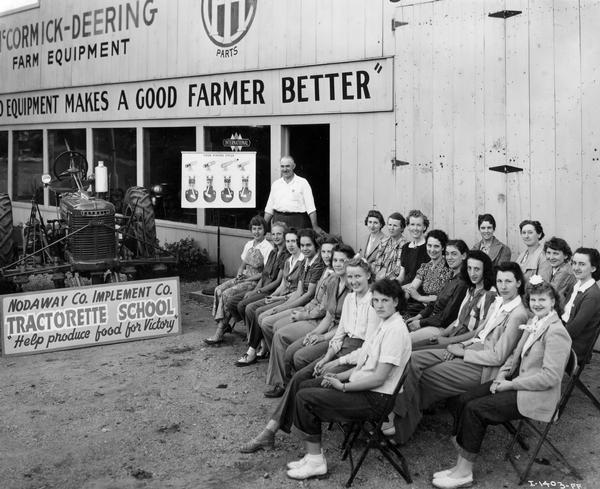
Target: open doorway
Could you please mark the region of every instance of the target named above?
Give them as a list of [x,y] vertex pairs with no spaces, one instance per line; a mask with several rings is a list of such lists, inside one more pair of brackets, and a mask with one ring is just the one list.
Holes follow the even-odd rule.
[[329,204],[330,188],[329,184],[330,168],[330,129],[328,124],[317,124],[313,125],[289,125],[283,127],[283,153],[291,155],[296,163],[296,173],[307,179],[311,186],[317,210],[318,223],[324,230],[329,231],[330,219],[330,208]]

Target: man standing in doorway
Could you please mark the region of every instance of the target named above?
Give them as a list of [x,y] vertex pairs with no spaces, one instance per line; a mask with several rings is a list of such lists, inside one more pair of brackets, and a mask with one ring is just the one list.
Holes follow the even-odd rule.
[[264,217],[268,224],[272,218],[274,222],[280,221],[285,222],[288,226],[298,229],[311,227],[318,233],[323,233],[317,222],[317,214],[311,187],[307,180],[294,173],[295,163],[291,156],[282,156],[280,164],[281,178],[273,182],[265,210]]

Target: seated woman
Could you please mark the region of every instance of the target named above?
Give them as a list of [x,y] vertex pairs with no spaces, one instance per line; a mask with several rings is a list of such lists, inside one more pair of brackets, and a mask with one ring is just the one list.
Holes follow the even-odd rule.
[[[319,250],[321,261],[323,265],[323,270],[316,285],[314,296],[307,304],[289,309],[285,309],[262,320],[262,325],[268,324],[271,329],[276,332],[282,327],[286,326],[293,322],[297,321],[301,318],[314,321],[315,326],[325,314],[324,305],[325,292],[330,279],[334,278],[334,271],[332,267],[332,259],[333,249],[339,244],[339,239],[332,236],[326,236],[322,241]],[[313,272],[317,269],[313,268]]]
[[402,250],[407,241],[403,238],[403,233],[407,223],[401,213],[397,212],[393,212],[388,218],[387,225],[388,235],[381,240],[375,257],[369,263],[374,276],[378,280],[383,278],[394,279],[398,278],[402,268],[401,263]]
[[287,225],[279,220],[271,224],[271,232],[272,242],[275,248],[271,253],[266,263],[260,280],[253,289],[245,293],[236,306],[237,313],[236,315],[240,320],[244,320],[246,306],[252,303],[263,299],[275,291],[280,284],[283,278],[283,271],[286,260],[291,256],[286,246],[285,239],[288,229]]
[[527,249],[518,255],[517,262],[521,267],[526,282],[533,275],[539,273],[540,267],[546,260],[540,240],[542,240],[545,235],[540,221],[524,220],[519,225],[522,239]]
[[217,330],[214,336],[203,340],[208,344],[220,343],[225,332],[231,328],[229,323],[231,307],[229,303],[235,296],[253,289],[259,280],[266,261],[273,248],[272,244],[265,239],[267,224],[262,216],[254,216],[250,222],[250,229],[254,238],[246,243],[241,254],[241,262],[235,278],[227,281],[216,287],[214,292],[213,315],[217,323]]
[[377,210],[370,210],[365,219],[365,226],[369,229],[369,234],[364,249],[361,249],[359,253],[371,264],[376,260],[381,241],[386,237],[382,229],[385,225],[385,221],[383,215]]
[[312,229],[302,229],[298,235],[301,252],[304,256],[304,259],[296,289],[285,301],[270,308],[264,309],[257,314],[258,322],[262,330],[263,338],[269,350],[274,332],[274,326],[276,321],[286,316],[288,310],[303,306],[312,300],[315,294],[317,284],[325,268],[324,264],[320,256],[320,244],[317,233]]
[[561,382],[571,349],[571,340],[560,319],[559,298],[553,287],[539,276],[533,275],[528,286],[529,306],[534,315],[523,328],[524,332],[518,344],[499,371],[495,378],[461,395],[454,406],[454,442],[458,452],[458,458],[455,467],[435,473],[432,482],[435,487],[447,489],[462,487],[472,483],[474,462],[480,450],[487,426],[500,424],[525,417],[549,423],[560,398]]
[[404,313],[405,317],[411,317],[421,312],[428,304],[436,301],[437,295],[440,291],[453,275],[444,258],[448,237],[444,231],[438,230],[433,230],[428,233],[426,240],[426,248],[430,261],[422,264],[419,268],[415,277],[410,284],[404,285],[405,295],[408,300],[407,305],[407,309]]
[[280,429],[286,433],[290,432],[296,395],[300,384],[305,380],[327,373],[338,373],[347,370],[357,362],[356,351],[362,346],[363,342],[373,334],[377,325],[377,316],[371,304],[372,294],[369,289],[371,273],[370,268],[366,260],[360,258],[348,261],[346,265],[346,272],[348,284],[352,290],[343,302],[341,317],[337,331],[343,331],[329,342],[329,348],[334,352],[323,359],[316,359],[294,374],[286,388],[282,398],[263,431],[240,448],[241,453],[252,453],[265,448],[272,448],[274,444],[275,433]]
[[[346,280],[351,289],[357,293],[336,299],[330,306],[330,315],[333,319],[329,325],[323,323],[305,338],[303,346],[294,353],[292,360],[293,370],[299,371],[309,365],[314,365],[314,373],[319,374],[323,369],[327,371],[333,368],[343,368],[343,362],[339,359],[340,353],[348,343],[354,343],[359,347],[376,326],[377,320],[370,302],[366,300],[371,278],[367,261],[360,258],[348,261],[346,265]],[[352,358],[351,353],[345,359]]]
[[472,247],[473,250],[480,250],[487,254],[490,258],[494,267],[503,262],[511,260],[511,251],[509,247],[497,239],[494,235],[496,227],[496,222],[492,214],[483,214],[478,216],[478,227],[482,239]]
[[495,278],[491,258],[481,250],[470,250],[467,254],[467,260],[463,262],[461,273],[464,279],[470,286],[459,308],[457,318],[437,335],[433,335],[428,339],[417,343],[413,342],[413,352],[417,350],[436,348],[445,348],[450,344],[463,342],[472,338],[475,334],[479,326],[486,318],[491,305],[495,301],[496,292],[493,286]]
[[468,247],[463,240],[449,240],[446,246],[445,260],[453,275],[440,291],[435,302],[431,302],[418,314],[408,319],[407,323],[410,333],[413,346],[423,341],[439,336],[445,327],[456,319],[461,304],[468,288],[468,284],[461,273],[467,256]]
[[527,322],[528,314],[522,302],[524,283],[522,271],[518,264],[513,262],[506,262],[498,266],[496,273],[496,287],[499,295],[485,321],[479,328],[476,335],[464,343],[450,344],[444,349],[430,349],[413,352],[411,365],[404,392],[399,395],[396,401],[395,412],[396,440],[404,444],[411,436],[421,419],[421,411],[430,407],[434,402],[458,395],[494,378],[499,368],[514,349],[521,336],[519,326]]
[[578,362],[582,362],[584,356],[593,340],[595,333],[600,326],[600,289],[595,282],[600,279],[600,253],[594,248],[586,248],[580,247],[575,252],[572,259],[573,271],[577,280],[569,300],[565,306],[562,318],[573,343],[573,349],[577,356]]
[[358,358],[355,368],[338,374],[327,373],[322,377],[304,381],[300,386],[295,402],[293,422],[293,431],[304,443],[306,454],[302,459],[288,464],[287,477],[301,480],[327,473],[327,464],[322,451],[321,436],[321,423],[325,421],[350,421],[378,416],[392,394],[411,356],[411,345],[407,329],[398,310],[403,298],[401,289],[397,281],[383,279],[372,286],[372,302],[380,322],[376,330],[356,353]]
[[[328,258],[332,263],[334,273],[326,283],[326,290],[320,294],[319,303],[312,309],[295,309],[287,322],[278,327],[279,320],[275,325],[276,332],[273,337],[267,373],[267,384],[273,387],[265,392],[265,397],[280,397],[283,393],[291,375],[291,370],[287,367],[288,359],[288,347],[301,341],[322,324],[330,325],[335,321],[337,325],[343,301],[349,290],[346,285],[345,268],[346,262],[354,257],[354,251],[349,245],[339,244],[333,248],[333,258]],[[321,250],[327,247],[327,244],[323,244]],[[318,287],[316,297],[320,292]],[[322,315],[322,321],[317,320]],[[317,319],[308,319],[312,317]]]
[[410,241],[402,246],[400,259],[401,265],[400,271],[397,280],[403,285],[411,283],[415,277],[417,271],[422,264],[428,262],[430,258],[427,253],[426,245],[424,235],[429,226],[429,219],[419,210],[410,210],[406,219],[408,229],[410,237]]
[[257,351],[256,351],[261,344],[262,338],[262,331],[259,326],[257,319],[258,313],[266,308],[285,302],[295,289],[296,290],[303,264],[304,256],[300,251],[298,244],[298,231],[292,228],[287,231],[285,238],[286,247],[290,255],[286,260],[284,264],[283,275],[282,281],[272,294],[264,298],[247,305],[245,309],[245,322],[248,329],[248,340],[249,348],[247,353],[247,357],[243,356],[239,361],[240,365],[255,363]]
[[539,265],[539,274],[543,279],[551,284],[559,295],[561,308],[565,305],[572,292],[574,286],[577,280],[574,275],[570,263],[572,256],[572,251],[568,244],[564,239],[553,237],[544,243],[544,250],[546,261]]

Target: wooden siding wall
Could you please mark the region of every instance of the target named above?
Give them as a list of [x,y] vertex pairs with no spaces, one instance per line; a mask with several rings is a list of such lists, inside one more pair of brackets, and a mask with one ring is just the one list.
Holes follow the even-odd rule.
[[[0,93],[5,93],[52,88],[136,81],[319,64],[382,56],[384,42],[382,37],[384,12],[390,12],[389,0],[258,0],[255,18],[246,35],[236,46],[238,55],[223,57],[217,55],[217,46],[210,41],[204,29],[202,18],[202,2],[198,0],[154,0],[149,7],[158,9],[153,22],[147,27],[141,19],[138,28],[72,39],[69,31],[63,31],[63,41],[44,45],[34,48],[0,52]],[[83,2],[68,0],[40,0],[40,9],[33,9],[1,18],[0,27],[6,29],[54,19],[62,19],[63,28],[71,24],[74,15],[81,19],[84,12],[99,10],[127,3],[113,0],[87,0]],[[99,42],[120,40],[124,38],[130,39],[126,55],[71,62],[58,66],[45,64],[48,51]],[[41,67],[12,70],[12,55],[40,52]],[[384,36],[390,37],[388,13]],[[140,20],[145,1],[139,0]],[[137,0],[128,0],[134,7]]]
[[[408,23],[396,29],[395,92],[396,116],[396,151],[398,159],[411,163],[397,170],[403,182],[397,196],[402,209],[417,207],[431,215],[433,224],[472,244],[477,238],[476,215],[485,212],[493,213],[498,223],[497,236],[509,242],[514,258],[521,247],[518,225],[523,218],[541,220],[548,237],[555,235],[565,238],[573,248],[583,245],[600,247],[600,226],[596,200],[600,179],[600,47],[597,31],[600,20],[600,3],[596,0],[510,0],[462,0],[435,2],[396,8],[395,20]],[[523,168],[522,172],[506,175],[490,171],[490,167],[504,164]],[[506,19],[491,18],[487,14],[505,9],[520,10],[522,14]]]

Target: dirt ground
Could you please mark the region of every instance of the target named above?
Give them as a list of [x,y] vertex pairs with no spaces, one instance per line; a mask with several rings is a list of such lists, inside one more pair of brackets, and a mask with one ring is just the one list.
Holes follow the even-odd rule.
[[[214,328],[208,307],[188,297],[188,292],[202,289],[205,283],[182,283],[183,335],[90,348],[0,359],[0,404],[2,411],[0,426],[0,489],[10,489],[283,488],[319,488],[342,487],[349,473],[347,463],[339,459],[340,432],[326,432],[325,443],[330,475],[326,479],[301,482],[286,479],[284,464],[302,455],[300,445],[293,436],[278,435],[276,450],[249,455],[238,453],[239,445],[260,431],[277,401],[264,398],[266,362],[242,369],[232,364],[245,350],[243,330],[228,336],[225,344],[212,349],[201,342]],[[585,478],[580,481],[562,472],[552,456],[544,453],[548,465],[537,463],[526,487],[579,487],[589,489],[600,488],[600,412],[577,390],[560,422],[553,429],[554,439]],[[431,472],[450,466],[456,456],[449,439],[450,417],[442,412],[426,417],[414,439],[403,449],[412,473],[414,489],[430,487]],[[503,460],[503,450],[509,438],[501,427],[489,431],[475,475],[477,488],[517,488],[517,478],[509,462]],[[370,453],[353,487],[382,489],[407,485],[377,453]],[[586,382],[600,395],[600,354],[584,374]]]

